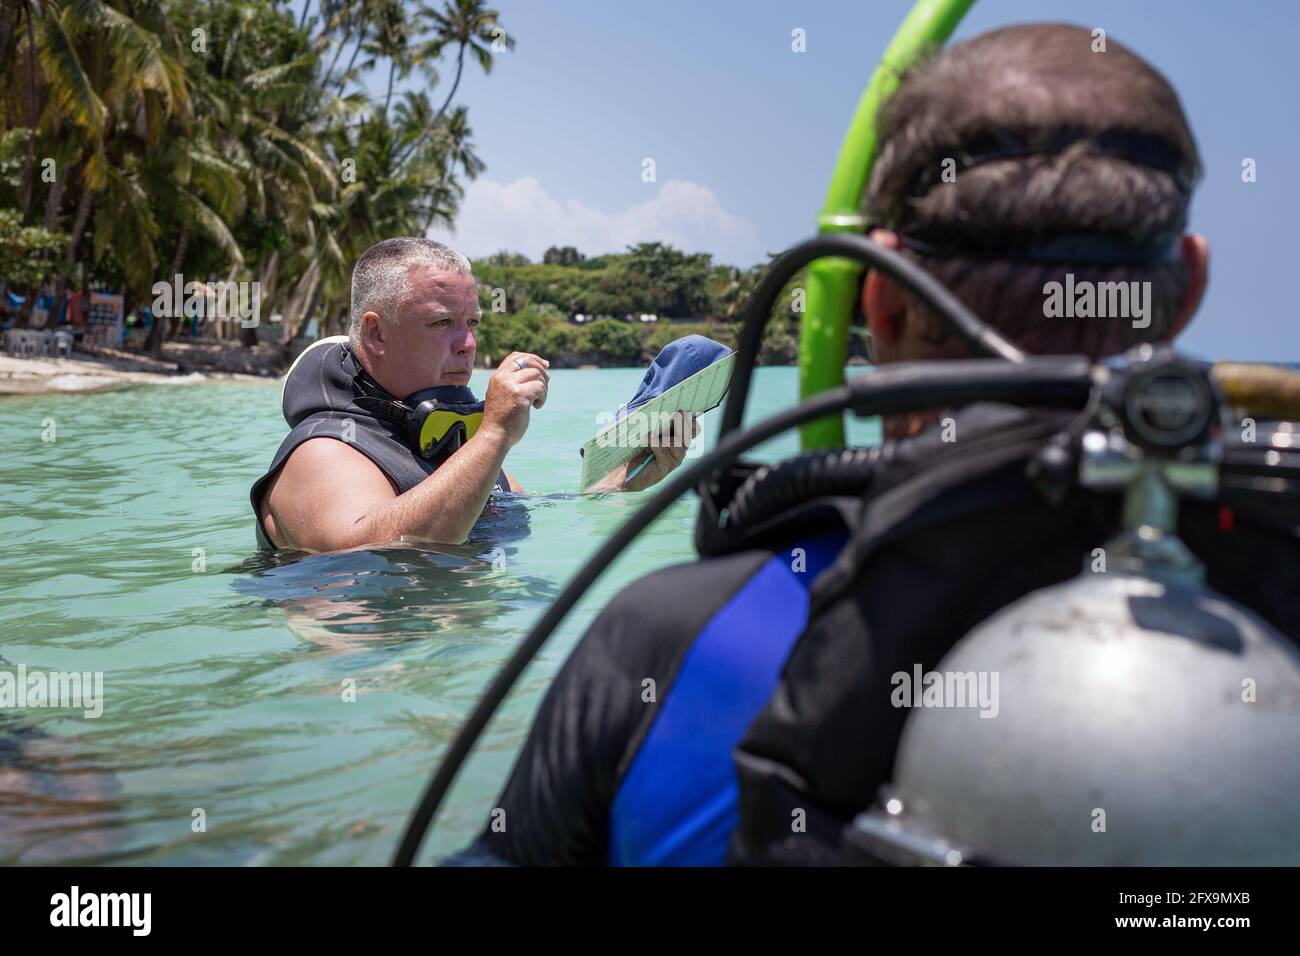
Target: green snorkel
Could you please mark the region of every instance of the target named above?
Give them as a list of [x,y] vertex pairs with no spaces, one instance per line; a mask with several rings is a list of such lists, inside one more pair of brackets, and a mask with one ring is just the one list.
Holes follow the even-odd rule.
[[[863,232],[866,224],[859,207],[876,155],[876,121],[879,109],[897,87],[901,73],[933,49],[944,44],[975,0],[919,0],[889,44],[858,106],[838,157],[826,201],[817,221],[819,234]],[[850,322],[862,266],[848,259],[830,258],[813,262],[808,268],[806,287],[806,310],[801,323],[799,356],[801,401],[843,385]],[[810,422],[801,427],[802,448],[842,447],[845,443],[843,414]]]

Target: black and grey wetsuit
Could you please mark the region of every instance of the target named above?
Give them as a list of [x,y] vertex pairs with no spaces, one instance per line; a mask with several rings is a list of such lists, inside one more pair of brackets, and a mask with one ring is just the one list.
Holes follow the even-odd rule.
[[[284,418],[292,429],[279,446],[267,471],[251,487],[250,498],[257,521],[258,542],[264,546],[270,546],[258,512],[262,497],[271,480],[298,446],[313,438],[330,438],[345,442],[364,454],[384,473],[399,494],[409,491],[437,469],[455,450],[450,451],[429,461],[412,449],[399,429],[357,406],[355,399],[363,395],[354,382],[362,369],[343,336],[319,341],[301,355],[285,378],[282,403]],[[498,477],[494,493],[509,491],[509,485],[503,470]]]

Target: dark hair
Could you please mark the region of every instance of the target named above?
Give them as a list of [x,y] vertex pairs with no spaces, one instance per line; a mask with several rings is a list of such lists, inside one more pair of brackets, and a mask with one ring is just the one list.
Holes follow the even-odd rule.
[[[1065,24],[1032,24],[993,30],[944,50],[905,75],[879,118],[879,153],[864,201],[869,221],[899,231],[908,254],[953,290],[968,306],[1027,350],[1042,353],[1082,352],[1096,357],[1167,337],[1182,304],[1188,274],[1176,241],[1186,224],[1190,192],[1201,171],[1196,145],[1176,93],[1159,72],[1123,46],[1102,37],[1102,52],[1092,31]],[[1063,282],[1068,272],[1079,282],[1151,282],[1150,323],[1144,329],[1110,319],[1045,318],[1044,289],[1048,282]],[[1169,246],[1175,254],[1165,262],[1140,252]],[[1076,252],[1044,257],[1036,252],[1053,244]],[[931,322],[922,333],[938,344],[946,335]]]

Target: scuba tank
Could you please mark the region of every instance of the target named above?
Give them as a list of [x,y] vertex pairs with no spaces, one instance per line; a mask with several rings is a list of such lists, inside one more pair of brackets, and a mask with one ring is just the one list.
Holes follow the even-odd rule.
[[1300,803],[1300,656],[1294,644],[1250,611],[1205,586],[1203,569],[1176,534],[1179,496],[1220,499],[1221,479],[1265,500],[1294,490],[1295,461],[1267,479],[1259,467],[1291,454],[1289,428],[1262,442],[1235,442],[1214,382],[1204,370],[1145,347],[1100,394],[1100,409],[1064,461],[1061,445],[1050,446],[1058,477],[1097,492],[1121,490],[1124,530],[1088,557],[1078,578],[1031,594],[980,624],[945,656],[926,681],[933,687],[994,688],[993,699],[942,699],[915,709],[904,724],[892,783],[883,790],[879,805],[859,816],[845,831],[843,862],[905,865],[1294,865],[1300,861]]

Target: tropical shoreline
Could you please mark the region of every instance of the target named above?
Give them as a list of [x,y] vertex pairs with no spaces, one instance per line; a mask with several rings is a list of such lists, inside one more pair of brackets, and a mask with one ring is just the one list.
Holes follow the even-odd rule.
[[[89,394],[142,384],[183,385],[219,380],[240,381],[262,381],[279,378],[290,364],[285,351],[279,347],[253,351],[232,342],[222,347],[215,343],[180,344],[167,343],[162,361],[136,353],[104,348],[93,353],[78,352],[71,357],[18,358],[0,353],[0,397],[58,394]],[[566,361],[563,356],[553,363],[553,368],[592,370],[642,367],[618,362],[578,361]],[[480,363],[479,371],[492,371]]]
[[21,358],[0,354],[0,396],[96,393],[139,384],[168,384],[177,385],[201,383],[216,379],[249,381],[262,380],[273,374],[268,370],[255,374],[245,371],[225,370],[214,365],[199,367],[187,361],[184,353],[177,360],[167,361],[182,349],[168,348],[162,360],[112,349],[105,349],[92,353],[76,353],[71,357],[45,357]]

